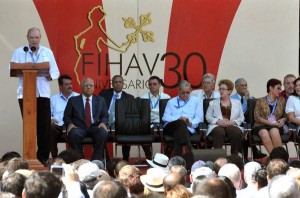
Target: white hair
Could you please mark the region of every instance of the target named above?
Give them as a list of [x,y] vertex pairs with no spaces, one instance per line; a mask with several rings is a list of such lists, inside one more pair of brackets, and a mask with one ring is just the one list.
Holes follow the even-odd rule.
[[286,198],[290,197],[292,198],[296,197],[300,197],[300,194],[299,187],[295,180],[289,176],[285,175],[278,175],[272,178],[268,187],[269,197],[272,198]]
[[261,165],[259,163],[255,162],[248,162],[244,167],[244,175],[245,181],[248,185],[251,181],[253,181],[256,179],[254,178],[256,173],[260,168],[261,170]]

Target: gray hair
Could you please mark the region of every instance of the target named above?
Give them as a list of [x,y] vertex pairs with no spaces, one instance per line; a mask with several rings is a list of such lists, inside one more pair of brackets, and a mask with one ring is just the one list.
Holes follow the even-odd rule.
[[235,82],[235,87],[236,87],[243,81],[247,81],[243,78],[238,78]]
[[179,89],[185,87],[190,87],[191,89],[191,84],[186,80],[182,80],[179,84],[179,86],[178,84]]
[[270,198],[276,198],[295,197],[300,197],[300,194],[299,187],[295,180],[289,176],[285,175],[278,175],[271,179],[268,189],[269,195]]
[[293,74],[287,74],[284,78],[283,82],[285,83],[285,81],[289,78],[295,78],[296,80],[296,76]]
[[215,83],[215,76],[214,75],[210,73],[207,73],[203,75],[203,79],[208,78],[212,79],[213,83]]

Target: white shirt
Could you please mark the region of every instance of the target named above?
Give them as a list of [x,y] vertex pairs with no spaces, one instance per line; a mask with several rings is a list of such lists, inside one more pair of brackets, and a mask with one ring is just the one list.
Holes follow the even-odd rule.
[[[198,97],[202,102],[205,98],[206,99],[210,97],[206,96],[206,95],[203,89],[198,89],[200,90],[195,90],[191,92],[191,96],[192,95],[196,97]],[[215,98],[220,98],[220,93],[215,91],[212,91],[211,97],[209,98]]]
[[170,122],[177,120],[181,117],[187,117],[192,124],[192,127],[188,126],[189,132],[194,133],[195,132],[195,128],[197,128],[199,123],[204,121],[203,120],[203,106],[201,101],[197,98],[191,95],[187,101],[183,101],[178,97],[180,96],[176,96],[176,97],[169,100],[166,107],[162,120],[165,122],[165,126]]
[[151,115],[151,122],[154,123],[158,123],[160,122],[159,107],[159,100],[162,99],[170,99],[171,97],[169,95],[162,92],[159,93],[159,95],[155,96],[154,96],[150,92],[146,93],[140,98],[145,99],[150,99]]
[[[296,96],[293,96],[293,95],[289,97],[286,104],[286,109],[285,107],[286,114],[292,112],[294,112],[296,118],[299,119],[300,119],[300,98]],[[297,131],[299,131],[300,127],[299,125],[297,128]]]
[[[24,52],[23,47],[20,47],[15,50],[13,55],[11,59],[11,62],[22,63],[29,62],[38,63],[45,62],[49,62],[50,67],[49,71],[50,77],[51,75],[52,80],[54,80],[58,78],[60,74],[52,51],[50,49],[40,45],[37,54],[32,54],[34,53],[30,50],[26,53]],[[50,85],[48,80],[44,77],[37,77],[36,85],[37,83],[36,92],[36,96],[39,97],[43,97],[50,98]],[[18,94],[18,99],[22,99],[23,97],[23,78],[19,78],[17,94]]]
[[78,96],[79,94],[75,92],[72,92],[68,98],[67,98],[61,93],[56,94],[51,96],[50,98],[51,108],[51,119],[55,119],[57,121],[56,125],[62,126],[64,123],[63,121],[64,111],[68,101],[68,99],[74,96]]

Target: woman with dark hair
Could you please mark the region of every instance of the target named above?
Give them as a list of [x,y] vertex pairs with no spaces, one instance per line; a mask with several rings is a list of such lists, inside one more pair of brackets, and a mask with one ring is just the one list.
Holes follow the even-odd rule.
[[207,110],[206,119],[209,124],[208,126],[207,135],[211,133],[213,141],[213,148],[222,148],[226,136],[228,138],[231,144],[231,154],[237,154],[241,150],[242,138],[242,127],[239,127],[244,120],[244,115],[241,103],[239,100],[229,98],[231,93],[232,93],[234,86],[233,82],[229,80],[225,79],[219,81],[218,86],[219,86],[220,98],[210,101],[209,106]]
[[293,82],[294,84],[294,94],[292,95],[288,98],[286,106],[285,111],[287,115],[288,120],[297,125],[297,130],[299,133],[300,125],[300,77],[299,77]]
[[280,80],[276,79],[270,79],[267,83],[267,96],[258,99],[254,111],[254,115],[255,123],[251,133],[259,135],[268,153],[270,153],[276,147],[282,146],[281,136],[280,135],[283,131],[283,127],[286,121],[285,107],[286,103],[284,98],[280,97],[281,88],[282,84]]

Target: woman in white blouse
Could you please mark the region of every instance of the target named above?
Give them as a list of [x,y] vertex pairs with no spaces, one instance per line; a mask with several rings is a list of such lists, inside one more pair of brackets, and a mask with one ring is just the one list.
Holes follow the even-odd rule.
[[297,131],[299,131],[300,127],[300,77],[298,77],[294,82],[294,94],[290,96],[289,97],[287,101],[286,107],[285,109],[287,116],[288,120],[297,125]]
[[206,119],[209,124],[208,126],[207,135],[211,135],[213,139],[213,148],[222,148],[226,136],[228,138],[231,144],[231,154],[238,154],[239,151],[241,151],[242,137],[242,132],[243,128],[239,126],[244,120],[244,115],[241,103],[239,100],[229,98],[231,93],[232,93],[234,86],[233,82],[227,79],[219,80],[218,87],[219,85],[220,98],[218,99],[212,100],[209,104],[206,115]]

